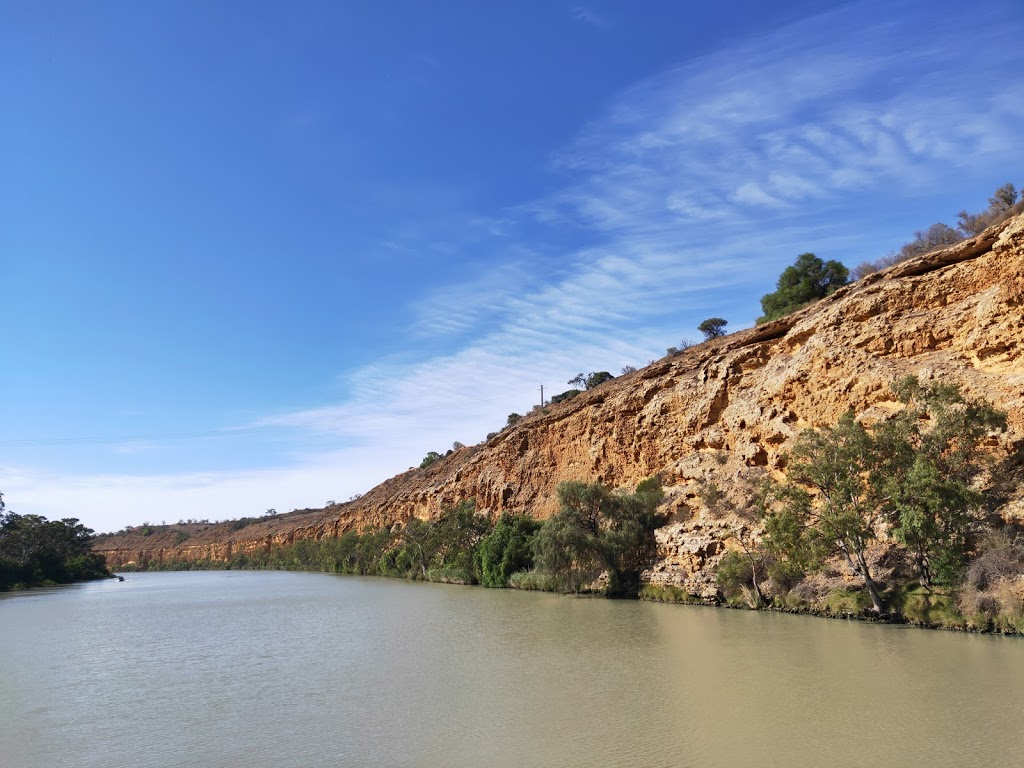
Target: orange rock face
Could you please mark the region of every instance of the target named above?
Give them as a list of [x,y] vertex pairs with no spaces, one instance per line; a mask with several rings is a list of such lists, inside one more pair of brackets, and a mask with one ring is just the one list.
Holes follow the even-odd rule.
[[[350,529],[429,517],[468,498],[476,501],[478,511],[494,516],[508,510],[546,517],[556,511],[555,489],[562,480],[599,481],[612,487],[627,487],[660,472],[674,522],[658,532],[662,558],[647,575],[655,582],[679,584],[698,592],[709,590],[711,569],[743,523],[737,515],[710,511],[704,500],[707,483],[714,483],[733,507],[744,505],[757,474],[781,471],[780,456],[802,428],[832,425],[850,407],[862,418],[874,422],[899,409],[890,386],[905,374],[959,384],[967,395],[984,397],[1009,414],[1010,434],[994,449],[1003,453],[1024,444],[1024,216],[1017,216],[977,237],[876,273],[791,316],[691,348],[522,419],[484,444],[460,450],[425,469],[411,470],[388,480],[355,501],[304,520],[303,524],[253,537],[245,529],[187,547],[161,547],[161,559],[223,559],[232,548],[253,548],[296,538],[336,536]],[[115,537],[97,545],[113,567],[155,554],[140,538]],[[1001,511],[1005,517],[1024,517],[1024,503],[1015,498]]]

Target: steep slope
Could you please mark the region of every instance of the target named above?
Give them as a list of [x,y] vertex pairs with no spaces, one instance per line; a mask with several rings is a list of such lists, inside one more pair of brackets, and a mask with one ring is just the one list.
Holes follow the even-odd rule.
[[[465,499],[475,499],[478,509],[492,515],[511,510],[546,517],[555,511],[555,487],[563,480],[599,481],[614,487],[632,486],[657,472],[662,476],[674,522],[659,532],[662,558],[649,575],[654,581],[682,584],[696,591],[708,588],[708,571],[723,550],[730,531],[742,524],[733,515],[713,515],[705,503],[707,483],[714,483],[732,503],[740,505],[758,473],[780,471],[779,456],[801,428],[833,424],[849,407],[868,420],[880,419],[898,408],[889,387],[904,374],[959,383],[969,395],[985,397],[1009,414],[1011,433],[999,450],[1024,442],[1024,216],[1018,216],[976,237],[874,274],[791,316],[697,346],[527,417],[481,445],[462,449],[424,470],[411,470],[384,482],[354,502],[282,530],[225,532],[218,541],[154,547],[133,536],[110,537],[97,545],[113,568],[132,560],[222,558],[233,549],[252,549],[298,538],[336,536],[347,530],[430,516]],[[1001,513],[1024,518],[1021,500],[1015,499]]]

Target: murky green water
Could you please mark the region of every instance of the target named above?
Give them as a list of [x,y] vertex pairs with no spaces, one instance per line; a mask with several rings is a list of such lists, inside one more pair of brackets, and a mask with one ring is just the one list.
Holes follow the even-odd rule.
[[6,768],[117,766],[295,766],[786,766],[1024,766],[1024,641],[767,614],[601,600],[310,574],[210,572],[129,575],[124,583],[108,582],[0,597],[0,764]]

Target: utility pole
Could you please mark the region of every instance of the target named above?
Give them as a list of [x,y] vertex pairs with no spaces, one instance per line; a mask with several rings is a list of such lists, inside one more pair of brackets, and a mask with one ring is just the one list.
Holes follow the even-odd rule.
[[540,407],[543,408],[544,406],[544,387],[542,384],[540,387]]

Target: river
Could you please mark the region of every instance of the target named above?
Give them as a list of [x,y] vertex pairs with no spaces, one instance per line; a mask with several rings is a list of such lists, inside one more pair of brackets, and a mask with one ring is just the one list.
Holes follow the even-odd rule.
[[469,766],[903,766],[1024,766],[1024,641],[766,613],[583,598],[318,574],[230,571],[129,574],[124,582],[109,581],[0,596],[0,764],[6,768],[174,767]]

